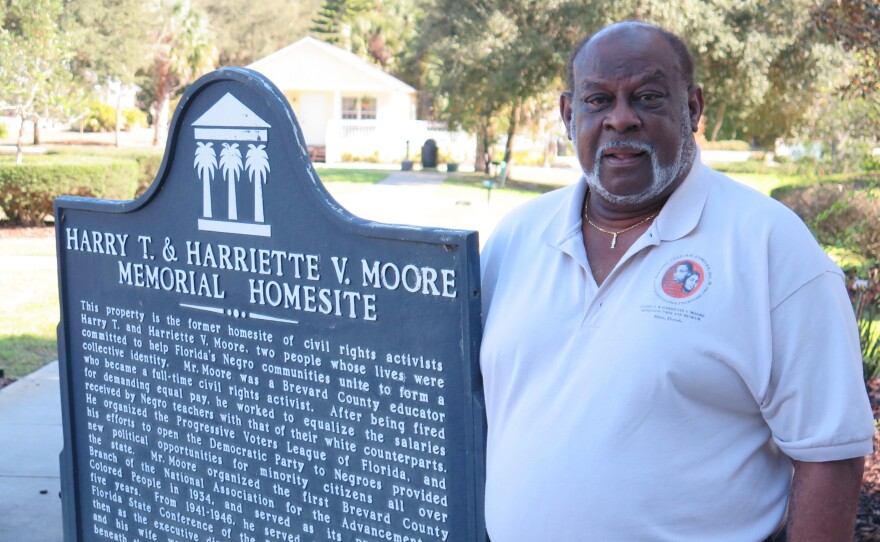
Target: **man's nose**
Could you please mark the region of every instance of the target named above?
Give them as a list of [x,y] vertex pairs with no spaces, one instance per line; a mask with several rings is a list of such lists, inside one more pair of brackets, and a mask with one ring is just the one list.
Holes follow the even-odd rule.
[[604,122],[604,127],[609,130],[612,130],[618,133],[624,133],[640,129],[641,121],[636,111],[628,100],[618,99],[609,110]]

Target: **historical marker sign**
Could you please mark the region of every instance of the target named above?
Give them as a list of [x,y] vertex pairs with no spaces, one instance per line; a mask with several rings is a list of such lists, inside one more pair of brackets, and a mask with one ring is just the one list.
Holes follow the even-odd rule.
[[201,79],[181,100],[158,179],[144,196],[132,202],[108,202],[70,197],[55,202],[62,316],[59,332],[65,440],[62,464],[66,540],[71,541],[483,541],[482,502],[484,434],[477,361],[480,330],[477,240],[474,232],[391,226],[364,221],[348,214],[326,193],[309,161],[301,132],[281,92],[256,73],[226,68]]

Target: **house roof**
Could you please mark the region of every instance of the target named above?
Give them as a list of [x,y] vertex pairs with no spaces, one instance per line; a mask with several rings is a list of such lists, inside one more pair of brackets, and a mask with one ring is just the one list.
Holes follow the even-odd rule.
[[248,67],[262,73],[283,90],[326,90],[357,91],[370,90],[374,91],[391,90],[408,93],[416,93],[414,88],[350,52],[312,37],[306,37],[294,43],[252,63]]

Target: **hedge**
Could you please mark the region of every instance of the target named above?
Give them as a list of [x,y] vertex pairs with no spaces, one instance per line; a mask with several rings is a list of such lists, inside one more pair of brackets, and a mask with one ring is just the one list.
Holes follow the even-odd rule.
[[132,153],[129,155],[131,159],[136,161],[138,166],[138,173],[136,189],[136,195],[138,196],[144,193],[149,186],[153,183],[163,159],[163,154],[152,152],[144,152],[142,153]]
[[53,213],[53,199],[62,195],[86,196],[107,199],[131,199],[135,195],[138,182],[138,164],[135,160],[92,157],[64,157],[42,157],[19,165],[8,162],[0,162],[0,207],[11,223],[21,225],[33,225],[41,223],[46,216]]
[[[163,159],[162,149],[129,149],[107,148],[93,148],[88,150],[89,156],[99,157],[103,159],[109,158],[134,160],[138,164],[137,185],[135,196],[139,196],[151,185],[157,174]],[[83,157],[80,150],[72,149],[57,149],[52,151],[53,155],[59,157],[66,157],[72,159],[79,159]]]
[[880,173],[860,173],[834,176],[819,182],[779,186],[770,193],[772,197],[782,202],[800,216],[813,232],[819,242],[825,245],[838,246],[859,254],[871,261],[880,261]]

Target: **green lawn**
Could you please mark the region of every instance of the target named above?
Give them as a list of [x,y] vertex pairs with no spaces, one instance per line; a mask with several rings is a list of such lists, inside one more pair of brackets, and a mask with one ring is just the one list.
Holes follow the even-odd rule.
[[317,168],[316,170],[320,179],[326,184],[335,183],[374,184],[390,175],[394,171],[390,170],[358,169],[332,168]]
[[782,175],[754,173],[744,173],[728,172],[727,175],[739,182],[755,189],[761,192],[769,195],[772,190],[776,187],[794,182],[794,178]]
[[[3,295],[0,299],[0,367],[5,369],[6,376],[18,378],[57,358],[55,332],[59,317],[57,285],[57,274],[49,259],[54,257],[54,237],[46,238],[0,239],[0,291]],[[37,265],[18,265],[31,259],[21,257],[36,257]]]

